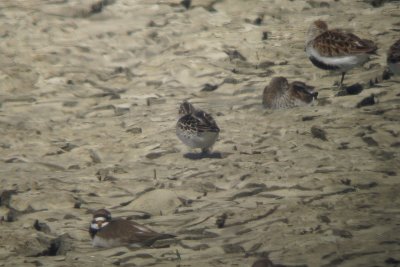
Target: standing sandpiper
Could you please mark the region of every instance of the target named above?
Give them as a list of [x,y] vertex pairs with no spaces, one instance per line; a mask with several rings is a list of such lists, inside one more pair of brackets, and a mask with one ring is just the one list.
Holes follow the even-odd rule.
[[340,88],[342,88],[344,77],[347,71],[363,64],[368,61],[370,55],[376,54],[377,47],[373,41],[360,38],[352,33],[348,33],[338,29],[328,30],[327,23],[321,20],[317,20],[312,23],[308,30],[305,50],[307,55],[312,63],[317,67],[326,70],[331,70],[340,71],[342,75],[340,83]]
[[192,148],[201,148],[203,154],[209,153],[210,149],[216,141],[219,135],[220,130],[215,121],[211,115],[199,109],[195,109],[191,103],[184,101],[180,106],[179,113],[180,117],[176,125],[176,133],[178,137],[183,143]]

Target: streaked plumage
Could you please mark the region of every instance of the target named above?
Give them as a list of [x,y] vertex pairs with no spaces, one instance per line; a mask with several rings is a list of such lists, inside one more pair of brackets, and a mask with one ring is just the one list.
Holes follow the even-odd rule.
[[392,73],[396,75],[400,75],[400,39],[396,41],[390,48],[387,55],[387,63],[389,68]]
[[296,81],[289,83],[287,79],[283,77],[274,77],[270,82],[265,88],[263,92],[263,105],[265,108],[278,109],[285,109],[294,107],[299,106],[303,106],[311,104],[313,100],[317,98],[318,93],[315,91],[313,86],[310,86],[302,82]]
[[179,113],[180,117],[176,125],[176,133],[179,139],[185,144],[192,148],[201,148],[203,153],[208,152],[210,148],[214,145],[218,137],[220,130],[215,121],[211,115],[199,109],[195,109],[193,105],[186,101],[184,101],[181,105],[179,109]]
[[331,70],[340,71],[342,74],[342,78],[340,84],[342,86],[344,77],[346,72],[353,68],[361,65],[368,61],[370,55],[375,54],[377,47],[373,41],[360,38],[352,33],[348,33],[338,29],[329,30],[325,21],[317,20],[312,23],[308,30],[305,50],[307,55],[312,63],[317,67],[326,70]]
[[173,238],[173,235],[158,233],[144,226],[132,221],[121,219],[112,219],[110,212],[104,209],[100,209],[95,212],[89,230],[90,235],[92,239],[92,243],[94,247],[107,247],[124,246],[136,247],[151,246],[156,241],[162,239]]

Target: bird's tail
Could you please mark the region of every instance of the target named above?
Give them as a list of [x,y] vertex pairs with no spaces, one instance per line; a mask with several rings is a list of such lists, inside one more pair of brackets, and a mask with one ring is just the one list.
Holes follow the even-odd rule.
[[153,246],[153,244],[157,241],[167,239],[171,239],[176,237],[175,235],[169,234],[160,234],[156,236],[153,236],[155,237],[149,239],[145,241],[143,245],[148,247]]

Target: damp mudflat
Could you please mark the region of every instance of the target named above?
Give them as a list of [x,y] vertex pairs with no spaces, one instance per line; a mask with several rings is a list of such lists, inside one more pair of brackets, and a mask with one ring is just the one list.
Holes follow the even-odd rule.
[[[275,264],[290,266],[397,266],[400,260],[399,214],[400,78],[381,79],[386,63],[386,51],[399,36],[399,1],[290,1],[286,0],[266,1],[186,1],[164,0],[32,1],[0,1],[0,218],[0,266],[250,266],[258,258],[267,257]],[[346,73],[345,91],[338,91],[339,74],[317,69],[306,57],[304,50],[306,29],[316,19],[324,19],[331,28],[342,28],[377,43],[379,53],[363,66]],[[116,217],[128,218],[157,231],[177,235],[175,240],[143,249],[123,247],[100,249],[92,247],[88,230],[93,210],[107,208]],[[180,142],[175,133],[179,104],[185,99],[214,116],[221,132],[210,156],[200,156]],[[275,75],[305,82],[318,90],[318,100],[312,106],[273,111],[263,109],[261,95],[264,88]]]

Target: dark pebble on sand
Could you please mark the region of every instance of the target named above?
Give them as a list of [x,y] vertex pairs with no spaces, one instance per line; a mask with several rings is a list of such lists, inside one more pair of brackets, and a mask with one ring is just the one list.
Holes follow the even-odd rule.
[[223,249],[225,253],[229,254],[234,253],[243,253],[245,251],[242,246],[241,246],[238,244],[225,244],[224,246],[223,244]]
[[379,185],[375,182],[369,182],[371,183],[363,184],[359,184],[354,187],[357,187],[359,189],[369,189],[377,186]]
[[150,97],[146,99],[146,103],[148,107],[149,106],[161,104],[166,103],[166,99],[153,97]]
[[328,224],[331,222],[331,221],[328,216],[324,215],[319,215],[317,218],[322,222]]
[[345,179],[341,179],[340,182],[343,184],[348,186],[351,185],[351,180],[347,178],[343,178]]
[[377,103],[377,99],[374,94],[371,94],[371,95],[361,100],[356,106],[357,108],[361,108],[361,107],[373,105]]
[[385,80],[389,80],[393,74],[391,73],[389,69],[385,69],[382,74],[382,79]]
[[231,77],[228,77],[224,79],[223,83],[236,84],[240,83],[240,81],[236,79]]
[[230,60],[234,60],[237,59],[242,61],[246,61],[247,60],[239,51],[235,50],[226,50],[225,52],[229,57]]
[[50,228],[46,223],[40,222],[38,221],[40,220],[35,220],[33,227],[38,231],[46,233],[50,233],[51,232]]
[[302,119],[302,121],[310,121],[317,117],[318,116],[303,116]]
[[202,91],[210,92],[212,91],[216,91],[214,90],[218,89],[219,85],[213,85],[208,83],[207,82],[201,90]]
[[387,264],[393,264],[397,266],[397,264],[400,264],[400,260],[395,259],[391,257],[385,260],[386,265]]
[[393,147],[397,147],[395,148],[400,147],[400,142],[396,142],[394,143],[393,143],[389,146]]
[[74,204],[74,208],[76,209],[80,209],[80,208],[82,204],[82,203],[78,201],[79,202],[75,202]]
[[337,93],[336,96],[356,95],[362,92],[363,90],[363,86],[361,84],[357,83],[352,85],[351,85],[345,88]]
[[94,3],[91,7],[91,13],[100,13],[102,11],[103,7],[103,3],[101,2],[96,2],[98,3]]
[[128,129],[125,131],[133,134],[141,134],[142,132],[142,128],[138,127],[133,127]]
[[269,33],[267,31],[263,31],[262,34],[262,38],[263,42],[264,40],[268,40],[268,35]]
[[346,90],[347,94],[352,95],[356,95],[362,92],[363,88],[363,86],[361,84],[357,83],[355,84],[354,84],[346,88]]
[[218,216],[216,220],[216,224],[218,228],[223,228],[225,224],[227,218],[227,214],[225,213],[221,214],[223,215]]
[[10,209],[4,218],[5,221],[8,222],[13,222],[17,220],[17,215],[18,217],[17,211],[13,209],[11,209],[11,211]]
[[373,6],[373,7],[378,8],[376,7],[381,7],[386,1],[387,3],[387,0],[364,0],[364,2],[366,2]]
[[253,22],[254,25],[259,25],[257,26],[261,25],[264,19],[264,15],[261,15],[257,17]]
[[333,229],[332,232],[334,236],[339,236],[343,238],[352,238],[353,236],[349,231],[340,229]]
[[373,138],[368,136],[364,136],[363,138],[362,136],[362,140],[369,146],[378,146],[378,144]]
[[151,152],[147,154],[146,157],[146,158],[151,159],[155,159],[161,157],[163,154],[159,152]]
[[314,1],[312,0],[310,1],[308,1],[308,5],[309,3],[311,7],[314,8],[328,8],[330,7],[329,3],[325,2]]
[[0,197],[0,206],[10,207],[9,206],[12,195],[17,194],[17,191],[15,190],[5,190],[1,192]]
[[262,69],[266,69],[275,65],[275,63],[271,61],[265,60],[267,61],[264,61],[260,63],[259,63],[257,67]]
[[316,138],[320,139],[324,141],[327,141],[326,132],[326,131],[316,126],[312,126],[311,129],[311,133],[314,138]]
[[189,9],[191,5],[191,0],[184,0],[179,3],[187,9]]

